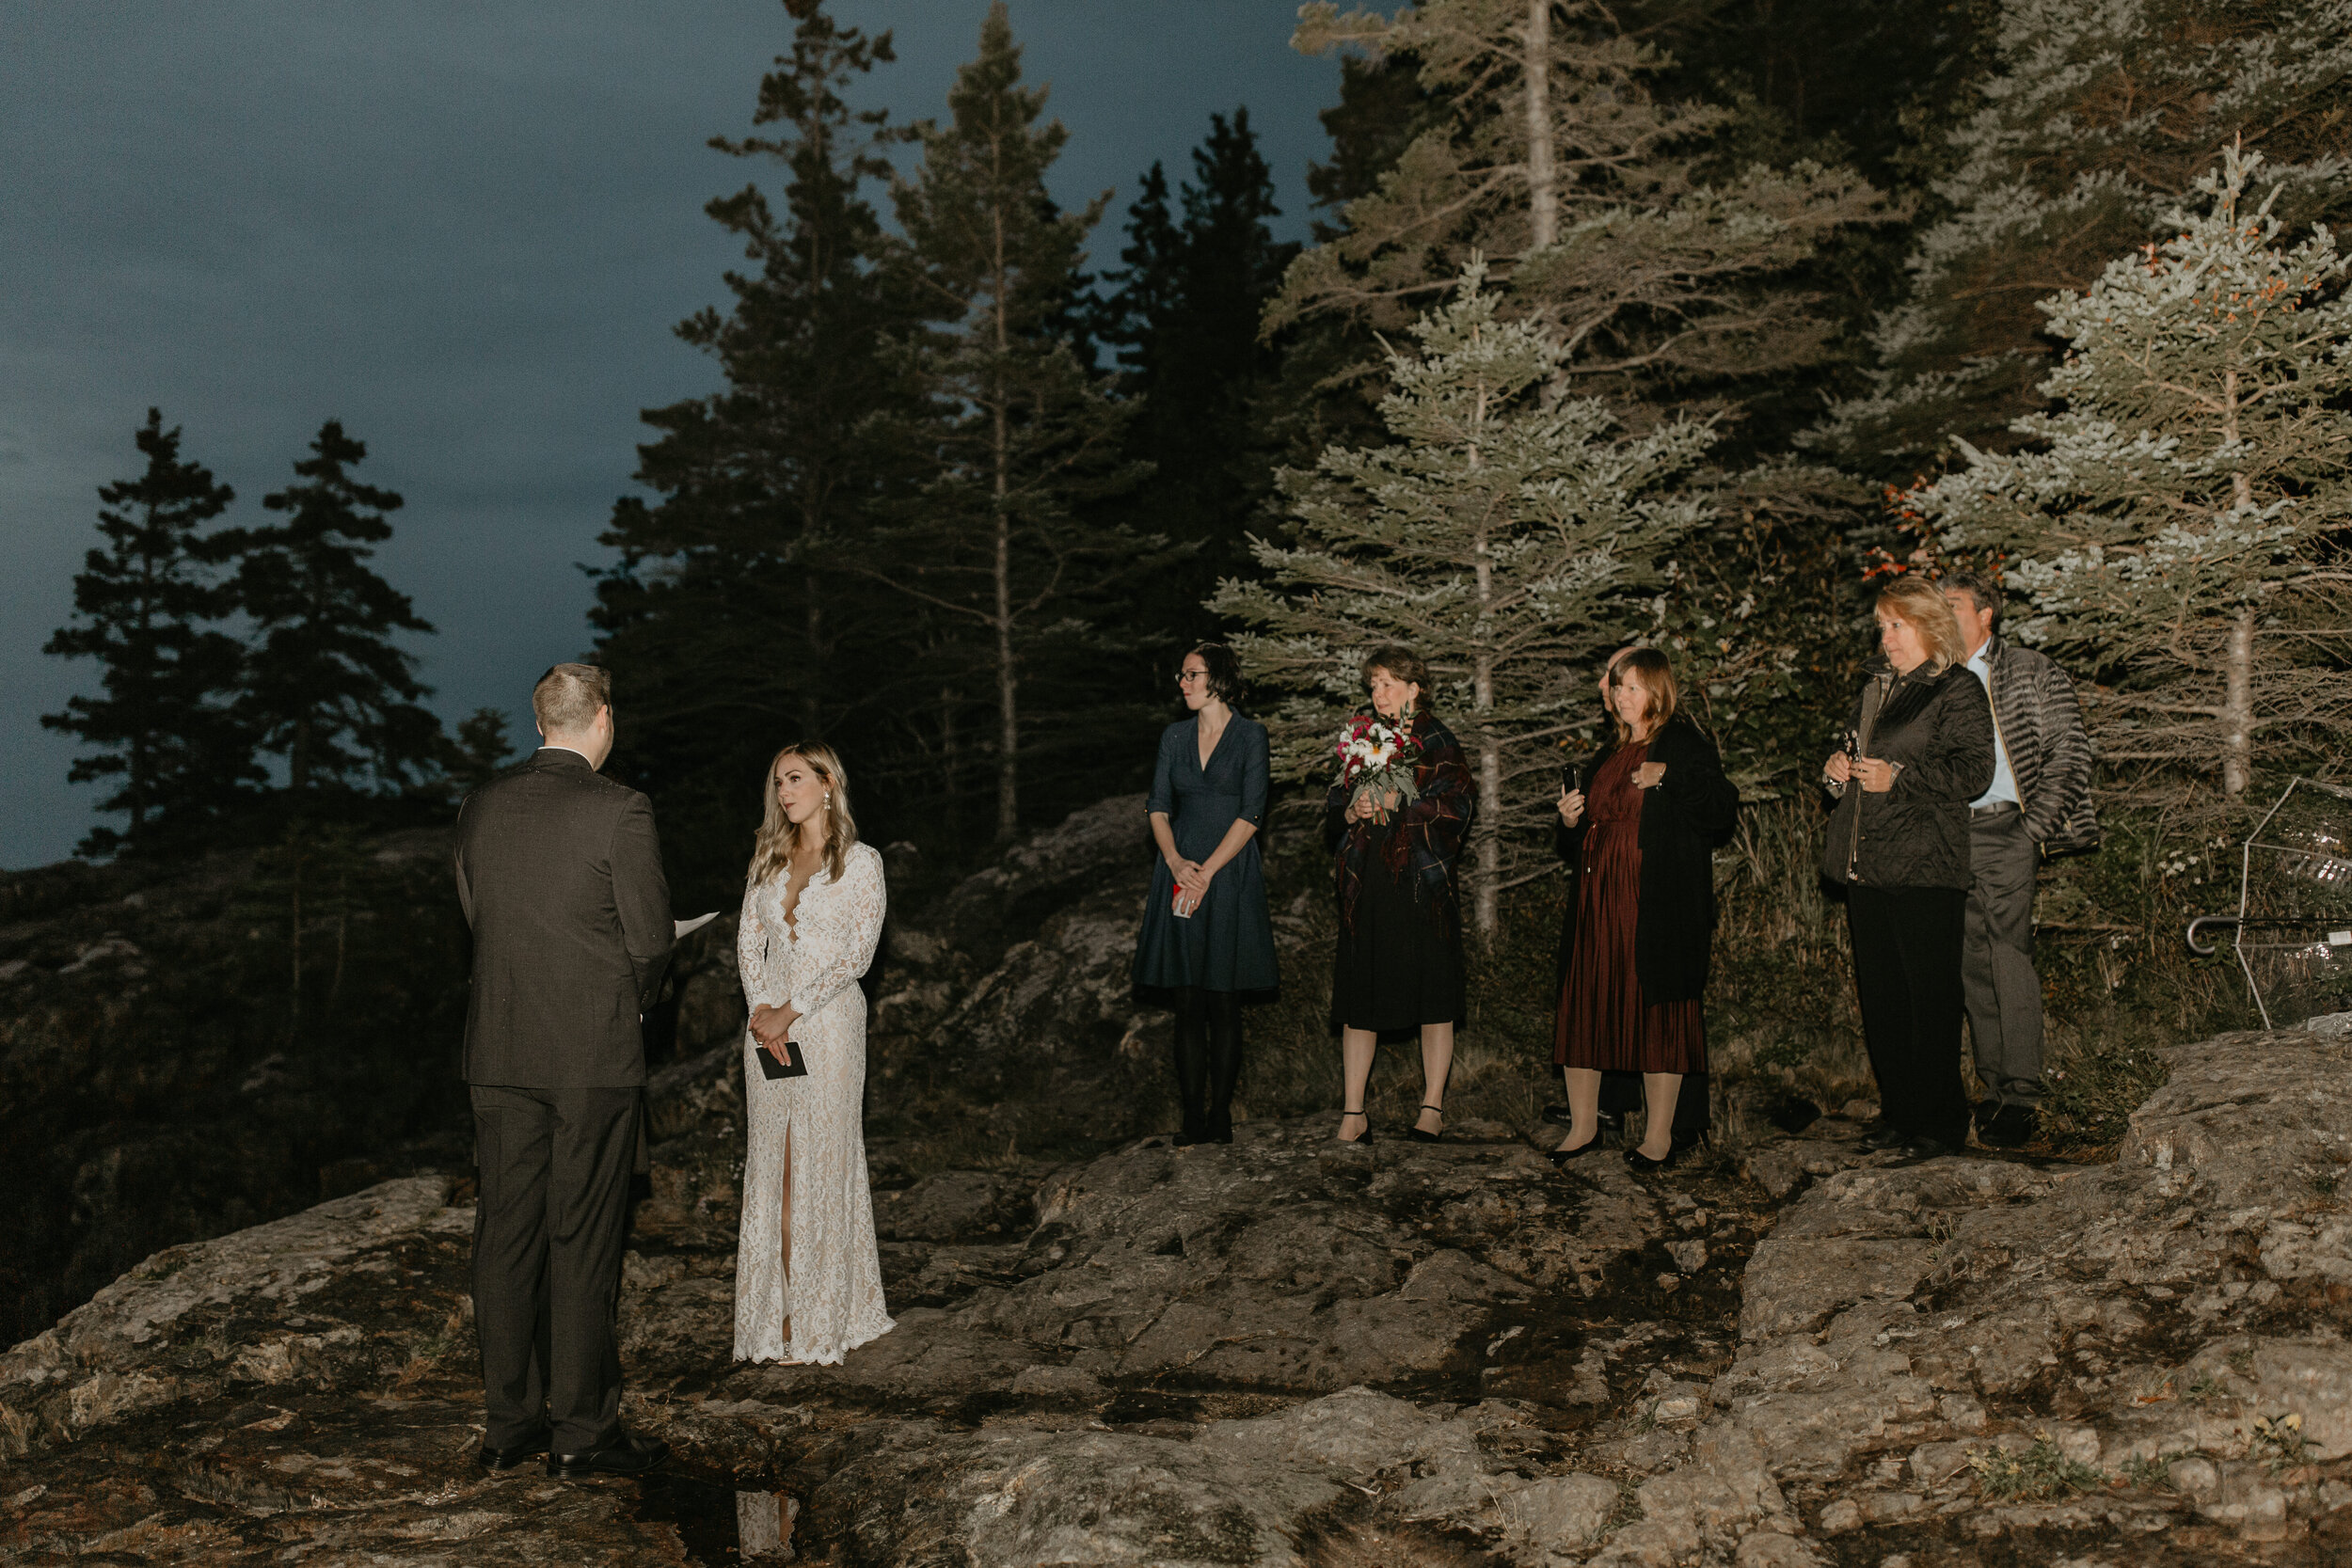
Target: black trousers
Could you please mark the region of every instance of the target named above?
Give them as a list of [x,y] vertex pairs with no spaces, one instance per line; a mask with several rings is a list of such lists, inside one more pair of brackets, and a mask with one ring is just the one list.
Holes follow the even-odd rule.
[[1960,889],[1919,887],[1880,888],[1857,885],[1849,889],[1848,909],[1856,983],[1867,1050],[1886,1122],[1905,1132],[1935,1138],[1958,1148],[1966,1142],[1970,1116],[1960,1071],[1961,1028],[1964,1010],[1961,966],[1966,892]]
[[621,1382],[615,1319],[642,1092],[634,1087],[548,1089],[474,1085],[470,1091],[476,1132],[479,1196],[473,1261],[473,1292],[485,1392],[485,1443],[509,1447],[548,1424],[555,1451],[572,1453],[598,1448],[617,1436]]

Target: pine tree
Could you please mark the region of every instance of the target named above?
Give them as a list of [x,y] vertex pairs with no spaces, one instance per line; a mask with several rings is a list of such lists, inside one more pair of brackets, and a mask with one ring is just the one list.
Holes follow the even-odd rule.
[[[871,757],[887,742],[884,718],[909,709],[907,686],[887,676],[907,663],[900,609],[852,567],[872,556],[867,515],[877,499],[909,483],[911,454],[890,439],[914,404],[902,359],[889,345],[916,325],[891,276],[878,269],[882,229],[865,191],[890,172],[882,151],[903,138],[882,112],[854,109],[846,97],[854,83],[894,57],[891,37],[843,26],[814,4],[798,5],[791,49],[762,80],[753,123],[766,134],[709,144],[733,156],[769,160],[782,172],[777,201],[754,184],[707,204],[707,214],[743,244],[748,268],[726,274],[730,309],[705,309],[677,326],[679,338],[711,356],[725,378],[722,390],[644,413],[658,438],[641,448],[637,479],[661,498],[619,499],[602,542],[621,552],[619,567],[601,578],[593,619],[630,721],[624,770],[660,800],[727,824],[725,846],[710,845],[707,858],[739,855],[733,809],[781,737],[830,737]],[[710,670],[731,672],[714,688]]]
[[1275,454],[1266,448],[1255,404],[1272,384],[1276,355],[1258,338],[1258,319],[1298,245],[1275,242],[1267,220],[1279,215],[1270,170],[1259,152],[1245,107],[1232,117],[1212,114],[1210,135],[1193,153],[1194,175],[1171,199],[1164,168],[1156,162],[1141,180],[1141,193],[1130,210],[1123,269],[1107,279],[1119,286],[1104,305],[1098,337],[1119,348],[1120,391],[1141,407],[1128,429],[1129,456],[1153,466],[1154,477],[1131,508],[1139,526],[1204,546],[1192,568],[1163,587],[1188,610],[1212,587],[1216,575],[1246,563],[1245,526],[1269,490]]
[[398,494],[359,483],[349,471],[366,457],[366,448],[329,419],[310,444],[311,456],[294,463],[297,483],[263,498],[263,507],[285,515],[283,524],[229,531],[220,542],[238,558],[233,588],[237,606],[251,626],[253,638],[235,710],[264,752],[286,758],[289,789],[299,809],[326,793],[356,790],[367,781],[399,789],[433,770],[445,745],[437,720],[417,703],[430,692],[414,675],[415,658],[390,641],[396,631],[429,633],[435,629],[367,562],[392,531],[386,515],[405,504]]
[[232,502],[235,494],[201,465],[181,457],[182,430],[162,426],[160,411],[152,408],[134,438],[148,466],[141,477],[100,488],[99,528],[108,546],[88,551],[74,582],[75,623],[56,631],[43,650],[52,656],[99,659],[103,697],[70,697],[64,712],[43,716],[41,722],[101,749],[71,765],[70,780],[119,779],[119,786],[98,809],[129,815],[127,832],[97,827],[78,846],[81,855],[148,849],[215,821],[242,784],[261,779],[246,737],[226,708],[239,673],[240,646],[215,626],[230,609],[215,567],[222,558],[218,539],[202,531]]
[[1080,686],[1119,645],[1120,591],[1163,563],[1164,541],[1085,510],[1131,486],[1141,475],[1121,454],[1128,413],[1089,372],[1074,344],[1085,237],[1101,216],[1108,193],[1079,212],[1063,214],[1046,193],[1045,177],[1068,138],[1059,121],[1039,124],[1048,91],[1021,86],[1021,55],[1000,0],[983,21],[978,55],[961,70],[949,98],[950,122],[920,126],[921,166],[894,191],[904,245],[897,266],[932,326],[915,341],[916,367],[932,407],[923,429],[906,434],[939,453],[938,476],[909,507],[868,573],[929,610],[993,685],[996,837],[1010,838],[1021,825],[1021,768],[1038,711],[1033,684],[1050,661],[1077,662]]
[[2196,182],[2204,209],[2168,214],[2176,237],[2109,264],[2090,290],[2042,301],[2051,332],[2069,345],[2065,359],[2039,388],[2054,406],[2013,424],[2028,450],[1990,454],[1963,442],[1968,465],[1905,499],[1947,551],[1996,558],[2031,607],[2010,629],[2099,676],[2090,709],[2102,759],[2141,773],[2217,775],[2226,797],[2242,796],[2263,760],[2334,753],[2352,717],[2344,551],[2352,534],[2352,263],[2324,227],[2290,244],[2276,185],[2257,203],[2249,190],[2260,155],[2231,149],[2219,169]]
[[1651,419],[1672,405],[1755,391],[1831,354],[1834,320],[1805,273],[1820,247],[1847,227],[1889,217],[1877,194],[1851,173],[1801,161],[1780,170],[1755,166],[1715,174],[1706,166],[1708,140],[1731,121],[1729,110],[1698,103],[1666,103],[1648,87],[1667,58],[1618,28],[1595,0],[1440,0],[1388,18],[1323,2],[1302,8],[1294,46],[1311,54],[1348,45],[1418,59],[1422,87],[1447,110],[1442,121],[1417,135],[1373,193],[1348,204],[1342,234],[1300,256],[1265,320],[1270,331],[1315,311],[1343,311],[1388,330],[1446,289],[1470,253],[1486,255],[1510,291],[1509,310],[1547,324],[1564,347],[1559,388],[1611,396],[1628,419]]
[[1934,192],[1944,215],[1920,230],[1912,252],[1904,299],[1881,316],[1872,334],[1877,366],[1870,390],[1837,405],[1811,443],[1854,466],[1898,481],[1947,451],[1951,436],[1987,447],[2007,444],[2010,423],[2028,409],[2056,348],[2034,304],[2057,290],[2090,287],[2111,258],[2157,235],[2169,210],[2187,199],[2218,149],[2237,139],[2261,150],[2280,191],[2275,212],[2292,227],[2344,219],[2352,207],[2352,119],[2342,108],[2352,83],[2352,30],[2342,0],[2004,0],[1994,40],[1996,67],[1976,86],[1974,108],[1952,134]]
[[1553,796],[1563,747],[1594,721],[1589,668],[1647,615],[1675,550],[1705,516],[1701,503],[1665,489],[1703,455],[1710,437],[1702,424],[1676,420],[1627,436],[1600,399],[1570,396],[1544,407],[1542,395],[1564,356],[1540,325],[1498,319],[1499,298],[1473,260],[1450,301],[1413,326],[1418,354],[1392,354],[1383,415],[1395,444],[1327,451],[1312,472],[1286,468],[1279,477],[1295,519],[1289,543],[1256,542],[1263,581],[1223,583],[1214,608],[1253,628],[1237,645],[1255,679],[1291,692],[1276,726],[1281,762],[1295,772],[1315,768],[1341,719],[1362,700],[1356,658],[1379,642],[1404,641],[1426,658],[1442,689],[1430,695],[1464,742],[1479,789],[1470,873],[1472,927],[1487,940],[1496,932],[1501,889],[1524,876]]

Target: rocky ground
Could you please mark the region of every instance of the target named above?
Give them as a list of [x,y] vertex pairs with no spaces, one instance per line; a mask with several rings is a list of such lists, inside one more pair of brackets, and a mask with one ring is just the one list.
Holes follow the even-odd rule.
[[31,1562],[348,1562],[1009,1564],[2046,1564],[2330,1563],[2352,1556],[2352,1213],[2337,1185],[2352,1163],[2352,1053],[2340,1038],[2289,1031],[2184,1046],[2114,1165],[2072,1167],[1976,1157],[1904,1165],[1859,1155],[1839,1117],[1728,1161],[1639,1180],[1610,1156],[1558,1172],[1507,1127],[1458,1124],[1445,1144],[1334,1148],[1322,1122],[1248,1122],[1235,1145],[1178,1150],[1150,1136],[1076,1164],[939,1173],[880,1195],[895,1330],[836,1369],[741,1368],[728,1362],[740,1092],[723,1051],[672,1069],[658,1085],[654,1190],[638,1208],[623,1307],[631,1423],[669,1438],[679,1458],[655,1481],[556,1484],[532,1469],[486,1478],[471,1463],[480,1430],[465,1292],[469,1195],[448,1177],[398,1180],[265,1226],[157,1254],[0,1363],[0,1557]]

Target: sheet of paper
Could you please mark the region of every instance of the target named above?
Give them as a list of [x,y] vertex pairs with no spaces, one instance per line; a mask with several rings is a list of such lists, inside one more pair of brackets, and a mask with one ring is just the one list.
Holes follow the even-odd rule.
[[691,919],[675,921],[674,941],[681,940],[698,930],[717,918],[719,911],[714,911]]

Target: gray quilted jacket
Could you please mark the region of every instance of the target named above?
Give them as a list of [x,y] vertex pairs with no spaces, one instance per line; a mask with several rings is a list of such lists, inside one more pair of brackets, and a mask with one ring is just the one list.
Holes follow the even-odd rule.
[[2010,643],[1996,634],[1989,643],[1990,695],[1994,721],[2019,790],[2025,824],[2031,838],[2048,857],[2095,848],[2102,839],[2090,797],[2092,752],[2071,678],[2046,656],[2036,650]]

